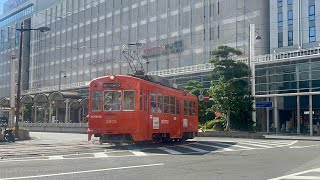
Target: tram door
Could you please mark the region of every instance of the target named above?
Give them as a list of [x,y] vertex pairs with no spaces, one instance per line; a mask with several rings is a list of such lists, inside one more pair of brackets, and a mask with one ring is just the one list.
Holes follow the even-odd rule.
[[148,91],[143,91],[142,96],[143,106],[144,116],[145,124],[147,124],[146,130],[147,138],[150,139],[151,139],[150,130],[150,112],[149,103],[150,105],[149,100],[149,95]]

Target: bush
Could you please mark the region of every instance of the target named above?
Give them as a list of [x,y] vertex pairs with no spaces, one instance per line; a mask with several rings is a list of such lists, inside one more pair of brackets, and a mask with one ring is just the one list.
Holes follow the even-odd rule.
[[213,120],[206,123],[206,128],[208,129],[212,129],[215,125],[219,125],[220,127],[220,124],[223,128],[224,124],[224,120],[220,119],[215,119],[217,120]]

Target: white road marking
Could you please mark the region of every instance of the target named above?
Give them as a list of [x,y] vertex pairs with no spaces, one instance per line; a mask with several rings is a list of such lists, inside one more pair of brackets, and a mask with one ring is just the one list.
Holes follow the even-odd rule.
[[236,144],[232,145],[234,144],[223,143],[220,142],[215,144],[218,144],[228,146],[232,146],[241,148],[246,149],[258,149],[256,148],[249,147],[237,145]]
[[218,146],[210,144],[194,143],[197,144],[205,146],[212,147],[217,149],[221,149],[225,151],[235,151],[232,149],[221,146]]
[[238,143],[245,144],[253,146],[267,148],[272,148],[269,146],[267,146],[255,143],[254,143],[240,142]]
[[291,148],[298,149],[302,148],[315,147],[320,145],[310,145],[308,146],[292,146],[288,148]]
[[320,178],[319,176],[293,176],[295,177],[290,177],[291,180],[295,179],[306,180],[319,180]]
[[167,148],[165,147],[161,147],[157,149],[159,149],[162,150],[171,154],[178,155],[183,153]]
[[280,142],[282,141],[276,142],[270,142],[264,141],[266,142],[254,141],[243,141],[241,142],[252,143],[266,145],[286,145],[290,143],[291,143],[291,141],[289,142]]
[[202,149],[201,149],[189,146],[185,145],[178,145],[181,147],[193,150],[194,151],[196,151],[201,153],[205,153],[210,152]]
[[63,156],[49,156],[49,158],[47,159],[52,160],[63,159]]
[[137,150],[129,150],[129,152],[130,152],[137,156],[146,156],[149,155],[141,151]]
[[300,177],[304,177],[301,179],[320,179],[320,176],[301,176],[299,175],[305,174],[311,172],[320,172],[320,168],[316,168],[318,169],[314,169],[303,171],[296,173],[283,176],[271,179],[268,180],[277,180],[292,179],[300,179]]
[[157,166],[161,166],[165,165],[162,163],[158,163],[160,164],[154,164],[140,165],[134,166],[118,167],[114,168],[100,169],[84,171],[79,171],[63,173],[49,174],[43,175],[29,176],[19,177],[5,178],[1,180],[8,180],[25,179],[39,178],[46,177],[61,176],[65,175],[78,174],[88,173],[97,172],[110,171],[114,170],[131,169],[135,168],[150,167]]
[[108,157],[108,155],[106,153],[102,152],[98,153],[94,153],[94,156],[97,157]]

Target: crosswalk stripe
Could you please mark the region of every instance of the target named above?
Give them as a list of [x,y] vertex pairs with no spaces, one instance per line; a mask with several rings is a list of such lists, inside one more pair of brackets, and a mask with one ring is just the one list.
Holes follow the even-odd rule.
[[293,179],[308,180],[319,180],[320,176],[293,176],[288,179],[292,179],[293,180]]
[[161,148],[157,148],[171,154],[177,155],[182,154],[182,153],[168,148],[164,147],[159,147]]
[[234,144],[223,143],[220,142],[216,144],[219,144],[224,145],[237,147],[245,149],[256,149],[254,148],[245,146],[235,145],[237,144],[232,145]]
[[193,143],[195,144],[204,145],[202,146],[212,147],[218,149],[222,149],[226,151],[235,151],[232,149],[221,146],[218,146],[210,144],[197,143]]
[[185,145],[178,145],[181,147],[193,150],[194,151],[196,151],[201,153],[205,153],[210,152],[202,149],[201,149],[189,146]]
[[248,145],[260,147],[266,148],[270,148],[272,147],[263,145],[259,144],[253,143],[242,142],[238,142],[242,144],[247,144]]
[[108,157],[108,155],[104,153],[94,153],[94,156],[97,157]]
[[49,160],[52,160],[63,159],[63,156],[51,156],[50,155]]
[[129,152],[130,152],[137,156],[147,156],[147,154],[141,151],[137,150],[129,150]]
[[265,145],[286,145],[292,143],[290,142],[265,142],[251,141],[240,141],[242,142],[253,143]]

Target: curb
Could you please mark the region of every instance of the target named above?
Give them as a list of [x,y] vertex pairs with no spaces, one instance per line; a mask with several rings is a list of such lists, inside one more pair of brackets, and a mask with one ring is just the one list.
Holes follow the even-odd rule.
[[260,133],[256,133],[242,132],[232,132],[220,131],[222,132],[216,131],[211,131],[209,132],[198,132],[198,137],[222,137],[239,138],[257,139],[265,139],[264,134]]
[[264,138],[267,139],[285,140],[294,140],[309,141],[320,141],[320,137],[304,137],[288,136],[280,137],[282,136],[276,136],[264,135]]

